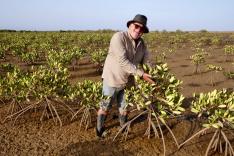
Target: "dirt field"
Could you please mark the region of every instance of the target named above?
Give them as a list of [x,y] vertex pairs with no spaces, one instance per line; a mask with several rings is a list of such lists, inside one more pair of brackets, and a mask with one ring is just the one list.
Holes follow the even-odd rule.
[[[72,121],[70,121],[71,116],[69,116],[65,113],[61,117],[63,121],[63,126],[55,125],[52,119],[47,120],[42,123],[39,121],[40,116],[36,112],[27,113],[17,120],[14,126],[10,120],[0,125],[0,155],[69,155],[92,156],[98,155],[105,156],[133,155],[146,156],[159,156],[163,155],[163,147],[161,139],[152,137],[149,139],[144,135],[146,128],[145,116],[143,116],[132,125],[130,133],[126,141],[122,140],[120,135],[114,142],[113,139],[119,128],[117,114],[116,110],[113,108],[106,121],[109,134],[104,140],[98,140],[95,136],[94,128],[96,121],[96,115],[93,111],[93,125],[86,131],[83,129],[79,130],[79,117]],[[230,88],[230,89],[234,87],[234,83],[233,79],[227,79],[222,72],[216,73],[214,78],[215,86],[211,85],[211,73],[206,71],[204,65],[201,66],[201,74],[193,74],[194,67],[189,58],[193,53],[190,48],[186,47],[176,50],[176,52],[168,55],[166,60],[172,73],[176,75],[177,78],[183,81],[181,92],[186,98],[184,105],[187,109],[193,93],[207,92],[215,89]],[[204,155],[213,132],[208,132],[207,135],[195,138],[180,149],[177,148],[170,134],[165,130],[166,155],[175,156],[199,156]],[[195,120],[176,120],[170,123],[173,132],[180,143],[200,129],[199,126]],[[91,63],[85,60],[83,60],[75,71],[71,72],[71,82],[80,81],[86,79],[97,80],[101,80],[100,74],[95,72],[95,66]],[[234,66],[231,66],[231,62],[226,62],[222,50],[224,49],[214,49],[211,56],[208,56],[206,64],[212,64],[223,67],[227,71],[234,71]],[[5,105],[0,105],[0,117],[3,122],[7,108]],[[230,136],[229,138],[234,146],[234,137]],[[130,118],[134,118],[134,113],[130,114]],[[210,153],[210,155],[219,155],[219,153]],[[153,52],[153,56],[158,55]]]

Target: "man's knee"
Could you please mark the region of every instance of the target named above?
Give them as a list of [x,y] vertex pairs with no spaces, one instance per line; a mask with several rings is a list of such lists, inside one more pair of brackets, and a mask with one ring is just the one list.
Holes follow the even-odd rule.
[[100,103],[100,110],[99,108],[101,114],[102,111],[103,112],[107,112],[111,107],[112,106],[111,99],[104,99],[106,100],[102,100]]

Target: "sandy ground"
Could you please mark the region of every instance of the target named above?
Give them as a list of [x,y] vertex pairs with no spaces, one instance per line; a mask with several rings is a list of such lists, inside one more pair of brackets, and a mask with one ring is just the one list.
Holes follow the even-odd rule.
[[[118,131],[119,125],[116,110],[113,108],[106,122],[109,133],[105,139],[99,140],[95,137],[94,129],[96,121],[96,112],[93,112],[92,126],[86,131],[83,128],[79,129],[80,116],[71,122],[70,117],[66,112],[61,112],[61,117],[63,121],[63,126],[55,125],[52,119],[46,120],[41,123],[39,119],[40,117],[40,113],[31,111],[20,117],[14,125],[9,121],[0,124],[0,155],[68,155],[93,156],[98,155],[105,156],[114,155],[118,156],[120,155],[159,156],[163,155],[163,150],[162,139],[152,136],[149,140],[144,134],[147,126],[146,123],[146,117],[142,116],[132,124],[130,132],[126,141],[120,135],[114,142],[113,139]],[[222,72],[216,73],[214,78],[215,86],[211,85],[211,72],[207,72],[205,69],[205,65],[201,65],[201,74],[193,74],[194,67],[191,63],[189,56],[193,54],[192,50],[189,48],[177,49],[176,52],[168,55],[166,60],[172,73],[176,75],[177,78],[183,81],[181,92],[186,98],[184,107],[188,108],[193,93],[207,92],[215,89],[228,88],[234,88],[234,81],[225,77]],[[204,155],[209,142],[214,132],[210,131],[206,135],[195,138],[180,149],[177,148],[170,133],[165,129],[164,134],[166,146],[166,155],[175,156],[197,156]],[[175,120],[169,124],[179,143],[181,143],[187,138],[199,130],[199,124],[193,120]],[[77,69],[71,72],[71,82],[80,81],[86,79],[97,80],[101,80],[100,74],[96,73],[94,65],[84,60]],[[213,64],[217,66],[222,66],[227,71],[234,71],[234,67],[230,62],[226,62],[222,49],[214,49],[211,53],[213,54],[207,58],[206,64]],[[2,121],[5,117],[7,109],[7,105],[0,105],[0,117]],[[229,138],[234,146],[234,137],[230,136]],[[130,114],[130,119],[134,117],[134,113]],[[220,155],[217,153],[210,153],[210,155]],[[153,57],[158,54],[152,53]]]

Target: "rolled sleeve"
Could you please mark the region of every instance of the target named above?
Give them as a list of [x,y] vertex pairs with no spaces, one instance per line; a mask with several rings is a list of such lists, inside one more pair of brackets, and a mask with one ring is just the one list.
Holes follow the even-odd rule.
[[143,76],[144,72],[142,70],[138,69],[137,70],[136,75],[140,76],[141,78]]

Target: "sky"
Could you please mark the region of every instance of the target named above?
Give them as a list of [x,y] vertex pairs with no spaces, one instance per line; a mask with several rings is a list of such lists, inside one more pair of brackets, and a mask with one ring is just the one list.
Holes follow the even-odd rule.
[[102,29],[123,30],[127,29],[126,25],[127,21],[133,19],[136,14],[142,14],[148,17],[147,25],[150,31],[160,30],[159,31],[165,30],[170,31],[180,30],[185,31],[198,31],[204,29],[210,31],[234,31],[234,0],[0,0],[0,29],[29,30],[45,31],[68,30],[98,30]]

